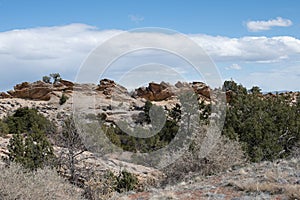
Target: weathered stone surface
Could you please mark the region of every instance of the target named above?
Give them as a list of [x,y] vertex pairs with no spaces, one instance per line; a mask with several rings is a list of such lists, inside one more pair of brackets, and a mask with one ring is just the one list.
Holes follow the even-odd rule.
[[184,82],[178,81],[175,85],[176,88],[188,88],[189,86],[190,85],[186,82]]
[[193,90],[194,88],[195,93],[196,93],[210,99],[210,94],[211,90],[210,87],[205,84],[206,83],[200,82],[193,82],[192,85]]
[[152,101],[160,101],[165,100],[173,96],[174,94],[172,91],[170,86],[166,83],[163,82],[159,84],[157,83],[149,83],[148,87],[141,87],[136,90],[136,96]]
[[102,91],[103,94],[106,95],[107,98],[111,98],[112,94],[115,93],[122,93],[127,94],[128,92],[126,88],[122,86],[117,84],[112,80],[107,79],[104,79],[100,80],[100,83],[97,89],[95,90]]
[[24,82],[20,84],[16,84],[18,85],[14,86],[14,90],[21,90],[25,88],[27,88],[31,85],[30,84],[29,82]]
[[4,92],[0,92],[0,99],[8,98],[12,97],[10,95]]
[[[60,82],[53,84],[46,83],[42,81],[38,81],[33,83],[24,82],[15,86],[14,85],[14,90],[12,90],[8,91],[8,95],[9,97],[35,100],[42,100],[47,101],[51,99],[52,93],[54,91],[59,91],[63,92],[68,91],[72,91],[73,89],[74,84],[72,82],[64,80],[61,80]],[[3,96],[5,96],[4,93]]]
[[37,81],[37,82],[31,84],[27,82],[22,83],[15,86],[13,91],[10,91],[8,92],[12,97],[17,98],[31,99],[38,100],[50,100],[51,97],[50,92],[53,90],[51,84],[45,83],[41,81]]
[[65,80],[61,79],[63,80],[60,80],[60,84],[61,82],[64,86],[68,87],[68,89],[72,90],[74,86],[74,83],[70,81]]

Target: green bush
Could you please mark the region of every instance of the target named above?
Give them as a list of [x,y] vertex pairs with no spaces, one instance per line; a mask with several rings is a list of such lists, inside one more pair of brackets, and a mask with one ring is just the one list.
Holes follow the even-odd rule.
[[24,107],[25,108],[20,108],[16,110],[12,116],[9,116],[4,119],[4,123],[6,123],[9,129],[9,133],[17,134],[18,133],[25,133],[31,131],[31,129],[35,126],[40,130],[48,134],[55,132],[55,126],[47,119],[42,115],[38,113],[39,112],[35,109]]
[[64,94],[62,94],[61,98],[60,96],[59,104],[62,105],[68,100],[68,97]]
[[60,81],[61,79],[61,77],[59,73],[52,73],[51,72],[50,77],[52,77],[54,81],[53,82],[54,84]]
[[234,83],[230,83],[235,87],[227,87],[234,90],[235,94],[230,101],[227,111],[223,132],[223,134],[232,139],[239,140],[242,144],[251,161],[258,162],[264,160],[272,160],[285,157],[289,155],[293,146],[300,140],[300,120],[299,103],[291,105],[290,103],[291,97],[287,96],[279,95],[278,94],[273,97],[267,98],[262,97],[259,87],[253,87],[248,94],[244,92],[246,89]]
[[51,77],[47,76],[43,76],[42,78],[43,82],[48,83],[50,84],[51,82]]
[[3,136],[9,133],[9,129],[8,125],[1,120],[0,121],[0,136]]
[[9,151],[9,160],[13,162],[19,163],[28,169],[32,170],[36,170],[37,168],[41,168],[48,164],[53,163],[55,157],[53,152],[53,148],[51,144],[44,133],[36,127],[32,127],[32,131],[28,132],[27,136],[20,134],[14,134],[12,138],[11,138],[7,147]]
[[129,191],[134,190],[138,183],[138,179],[137,178],[134,174],[130,173],[123,169],[116,179],[117,180],[116,189],[117,192],[125,192]]
[[118,192],[120,193],[129,191],[134,190],[136,189],[138,185],[138,181],[137,176],[125,170],[120,171],[118,175],[115,175],[112,171],[108,170],[100,174],[96,173],[91,175],[89,180],[87,180],[84,195],[87,199],[98,199],[102,200],[111,199],[113,195],[114,192]]

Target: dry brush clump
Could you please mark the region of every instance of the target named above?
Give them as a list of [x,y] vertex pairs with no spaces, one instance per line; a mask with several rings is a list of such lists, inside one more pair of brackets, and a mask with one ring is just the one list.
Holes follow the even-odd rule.
[[77,188],[70,184],[57,174],[57,172],[49,168],[39,169],[33,172],[26,170],[19,165],[12,162],[9,166],[0,167],[1,171],[0,176],[0,200],[33,200],[31,199],[39,200],[51,200],[55,199],[60,200],[62,199],[67,200],[80,200],[84,199],[81,195],[81,191]]
[[287,184],[282,184],[271,182],[262,182],[262,183],[255,181],[257,182],[251,182],[247,181],[249,182],[238,182],[230,183],[234,186],[240,190],[246,191],[249,192],[266,192],[272,194],[283,194],[290,199],[300,199],[300,187],[299,185]]
[[84,195],[89,199],[92,200],[103,200],[112,198],[115,192],[116,179],[112,171],[106,171],[101,173],[93,174],[86,183]]
[[86,183],[84,195],[90,200],[101,200],[114,199],[114,198],[117,194],[118,193],[129,192],[127,191],[137,190],[138,184],[139,184],[137,176],[125,170],[120,171],[119,174],[115,175],[112,171],[108,170],[106,170],[106,171],[98,173],[93,173],[90,177],[88,181]]
[[246,160],[240,144],[236,141],[231,140],[224,136],[217,137],[211,137],[215,139],[213,140],[214,146],[209,152],[203,154],[203,148],[200,148],[204,145],[203,142],[206,132],[205,128],[201,128],[195,137],[189,149],[175,162],[168,166],[163,170],[167,177],[163,184],[172,184],[176,183],[180,181],[189,180],[195,175],[210,175],[218,173],[228,169],[231,167],[244,164]]

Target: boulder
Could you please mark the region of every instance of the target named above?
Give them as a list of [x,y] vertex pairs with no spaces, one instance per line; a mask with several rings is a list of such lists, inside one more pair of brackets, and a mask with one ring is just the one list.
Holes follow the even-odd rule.
[[68,90],[70,91],[72,90],[74,85],[71,81],[62,80],[59,82],[54,84],[46,83],[42,81],[38,81],[33,83],[24,82],[15,86],[14,85],[14,90],[12,90],[8,91],[8,93],[9,97],[36,100],[42,100],[47,101],[51,99],[51,96],[54,91],[59,91],[64,92]]
[[197,94],[205,97],[209,99],[210,99],[210,95],[211,91],[210,87],[205,84],[206,83],[200,82],[193,82],[192,84],[192,88],[193,88],[195,93],[197,93]]
[[14,90],[21,90],[25,88],[27,88],[31,85],[30,84],[29,82],[24,82],[20,84],[16,84],[18,85],[14,86]]
[[128,92],[126,88],[120,85],[116,84],[113,80],[107,79],[102,79],[101,81],[100,79],[100,84],[98,86],[97,91],[103,91],[101,92],[109,98],[110,98],[113,92],[119,93],[120,94],[122,93],[127,94]]
[[143,98],[147,100],[154,101],[160,101],[165,100],[175,95],[174,94],[172,91],[170,86],[166,83],[163,82],[159,84],[157,83],[149,83],[148,87],[141,87],[136,90],[136,96]]
[[0,95],[0,99],[8,98],[12,97],[10,95],[4,92],[1,92]]
[[12,97],[17,98],[29,99],[38,100],[46,100],[44,101],[50,100],[51,96],[50,94],[52,91],[53,90],[51,84],[45,83],[41,81],[37,81],[37,82],[30,84],[27,82],[22,83],[15,86],[13,91],[8,91],[8,92]]
[[175,85],[176,88],[188,88],[189,86],[190,85],[186,82],[184,82],[178,81]]
[[74,86],[74,83],[70,81],[65,80],[61,79],[63,80],[60,80],[60,83],[64,85],[65,86],[66,86],[72,90]]

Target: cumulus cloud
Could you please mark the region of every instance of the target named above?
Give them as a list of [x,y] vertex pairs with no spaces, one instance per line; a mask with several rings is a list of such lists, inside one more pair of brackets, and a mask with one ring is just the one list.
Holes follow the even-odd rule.
[[288,19],[280,18],[282,17],[278,17],[275,19],[273,19],[265,21],[251,21],[247,22],[247,27],[249,31],[255,31],[253,32],[269,30],[273,27],[287,27],[292,25],[292,21]]
[[237,64],[233,64],[225,68],[227,70],[240,70],[243,68],[239,65]]
[[100,31],[95,27],[83,24],[72,24],[63,26],[43,27],[28,29],[15,30],[4,32],[0,32],[0,70],[1,90],[5,90],[10,89],[13,85],[22,81],[32,81],[37,80],[44,75],[54,72],[59,72],[66,78],[73,79],[81,63],[92,49],[105,40],[120,32],[119,30],[114,30]]
[[[95,27],[84,24],[71,24],[69,25],[15,30],[4,32],[0,32],[0,78],[1,82],[0,89],[9,89],[13,85],[22,81],[32,81],[36,80],[44,75],[54,72],[60,72],[65,78],[73,80],[81,64],[93,49],[115,35],[124,32],[120,30],[100,30]],[[222,62],[231,63],[241,63],[245,69],[244,63],[262,64],[278,63],[284,66],[286,61],[299,63],[300,57],[300,40],[290,36],[268,37],[251,37],[231,38],[227,37],[193,34],[187,36],[200,46],[217,64]],[[150,32],[152,33],[131,33],[134,34],[140,34],[140,39],[148,38],[144,34],[152,34],[155,38],[155,42],[175,47],[174,48],[180,49],[193,56],[199,55],[194,49],[186,48],[185,44],[177,43],[179,35],[167,35],[160,33]],[[160,60],[169,58],[155,51],[153,52],[141,52],[134,56],[144,56],[151,55]],[[235,64],[227,68],[237,70],[241,67]],[[127,39],[128,45],[135,45],[135,41],[130,41],[130,37]],[[168,40],[170,44],[166,44],[166,37],[173,37],[173,40]],[[110,53],[116,49],[109,49]]]
[[216,61],[231,61],[238,62],[236,61],[259,62],[266,62],[264,63],[273,62],[279,62],[286,59],[291,58],[295,56],[299,57],[300,49],[300,40],[296,38],[288,36],[270,37],[251,37],[231,38],[218,36],[200,35],[192,35],[191,38],[196,42]]

